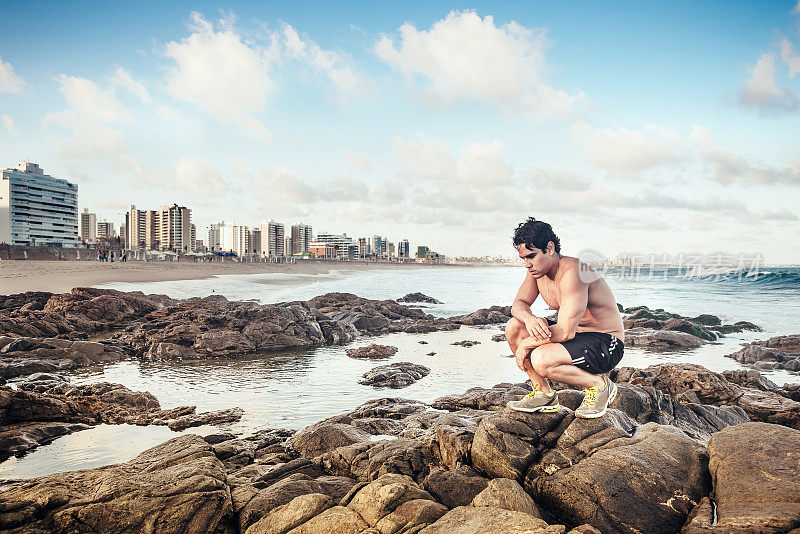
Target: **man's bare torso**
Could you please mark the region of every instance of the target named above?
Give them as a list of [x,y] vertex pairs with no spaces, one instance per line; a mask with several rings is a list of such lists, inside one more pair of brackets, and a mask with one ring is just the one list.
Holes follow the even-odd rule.
[[546,276],[536,279],[538,290],[544,301],[552,308],[558,310],[562,298],[560,281],[572,270],[579,269],[580,278],[588,284],[588,297],[586,310],[578,323],[577,332],[598,332],[607,333],[615,336],[624,342],[624,329],[622,319],[613,294],[605,280],[596,273],[587,265],[572,257],[562,257],[554,280]]

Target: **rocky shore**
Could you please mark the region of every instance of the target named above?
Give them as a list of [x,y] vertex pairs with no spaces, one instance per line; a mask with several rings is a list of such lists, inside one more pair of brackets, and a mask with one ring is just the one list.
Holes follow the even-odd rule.
[[[574,418],[573,408],[582,401],[580,391],[561,389],[562,410],[549,414],[527,414],[505,410],[506,401],[530,390],[527,384],[500,384],[490,389],[478,388],[428,404],[401,398],[382,398],[365,403],[350,412],[322,421],[295,433],[277,431],[247,437],[182,435],[143,453],[129,463],[4,483],[0,496],[0,529],[12,532],[294,532],[298,533],[495,532],[585,533],[590,532],[788,532],[800,526],[800,490],[795,470],[800,457],[800,431],[781,424],[762,422],[739,402],[742,397],[765,397],[755,370],[745,386],[695,365],[663,364],[640,370],[622,368],[615,374],[620,393],[605,416],[592,420]],[[149,417],[158,409],[146,394],[123,393]],[[800,404],[781,391],[773,391],[794,414]]]
[[[584,393],[560,387],[561,410],[553,414],[509,412],[505,403],[531,390],[526,382],[471,389],[427,403],[396,397],[379,398],[298,431],[274,429],[243,437],[223,432],[204,437],[185,434],[150,449],[126,463],[23,480],[4,481],[0,487],[0,532],[58,532],[377,533],[502,532],[506,533],[789,532],[800,528],[800,446],[800,389],[777,386],[754,369],[714,373],[699,365],[665,363],[642,369],[623,367],[611,372],[620,392],[604,417],[587,421],[573,415]],[[392,332],[427,332],[507,322],[511,310],[499,306],[444,320],[391,300],[377,301],[339,293],[299,302],[264,305],[215,297],[177,301],[162,296],[78,288],[65,295],[38,293],[0,298],[0,377],[15,378],[14,387],[0,386],[0,451],[7,456],[98,423],[160,424],[176,429],[238,420],[243,413],[236,408],[198,415],[192,406],[163,410],[154,396],[109,383],[74,386],[57,372],[131,357],[172,360],[225,357],[252,352],[345,343],[358,337]],[[758,328],[748,324],[723,325],[712,316],[683,317],[660,310],[626,309],[626,342],[656,350],[683,350],[715,339],[730,328]],[[423,378],[427,369],[402,362],[368,372],[364,384],[388,387]],[[795,336],[751,344],[741,350],[769,355],[738,360],[788,362],[798,347]],[[373,346],[366,357],[393,355],[385,347]]]

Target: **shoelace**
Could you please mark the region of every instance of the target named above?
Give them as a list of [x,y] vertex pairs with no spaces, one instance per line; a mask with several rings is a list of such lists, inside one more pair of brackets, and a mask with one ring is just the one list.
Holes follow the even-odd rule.
[[534,385],[532,385],[532,391],[523,398],[525,399],[531,399],[535,397],[538,392],[538,384]]
[[599,393],[599,386],[595,386],[584,390],[585,396],[582,404],[584,404],[588,407],[592,407],[596,404],[598,392]]

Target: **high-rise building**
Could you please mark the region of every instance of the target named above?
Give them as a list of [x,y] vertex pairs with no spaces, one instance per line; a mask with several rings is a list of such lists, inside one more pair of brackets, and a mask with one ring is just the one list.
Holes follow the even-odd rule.
[[[116,231],[113,223],[102,220],[96,223],[96,235],[98,239],[103,238],[108,239],[112,239],[117,237]],[[124,231],[122,228],[120,232]]]
[[225,225],[224,220],[222,222],[210,225],[207,234],[207,245],[206,245],[211,252],[215,252],[220,251],[221,244],[220,235],[220,227]]
[[358,240],[358,254],[359,258],[363,259],[367,258],[370,254],[370,243],[368,239],[364,237],[360,237]]
[[386,257],[387,249],[387,242],[386,238],[378,235],[374,235],[368,239],[369,243],[369,248],[370,250],[369,255],[374,257],[379,260]]
[[224,252],[233,252],[239,256],[243,256],[252,250],[250,246],[250,233],[247,226],[239,226],[232,224],[225,224],[219,226],[220,236],[220,250]]
[[293,254],[293,240],[291,236],[292,235],[286,235],[284,238],[284,253],[288,256]]
[[284,224],[272,221],[261,224],[261,230],[262,238],[260,255],[263,257],[270,257],[283,256],[285,252],[284,247]]
[[133,204],[126,216],[126,248],[133,248],[180,252],[190,252],[194,250],[194,239],[192,235],[191,209],[173,204],[164,206],[157,210],[138,210]]
[[250,230],[250,243],[248,249],[248,253],[260,255],[261,246],[262,238],[262,234],[260,228],[254,228]]
[[16,167],[3,170],[0,185],[0,242],[19,245],[38,244],[57,246],[76,246],[78,242],[78,230],[79,224],[77,198],[78,186],[65,180],[46,175],[37,163],[23,162]]
[[126,216],[126,248],[135,249],[151,249],[158,248],[159,234],[159,221],[158,212],[151,210],[139,210],[132,204]]
[[406,259],[410,257],[410,252],[409,241],[406,239],[399,241],[398,248],[398,258],[402,259]]
[[[119,235],[121,239],[123,248],[129,249],[131,248],[128,243],[127,225],[124,221],[120,226],[120,231]],[[126,214],[126,219],[128,217]],[[113,229],[113,224],[112,227]]]
[[157,230],[155,232],[158,236],[159,250],[165,251],[184,252],[189,252],[193,251],[194,245],[194,240],[191,233],[191,209],[173,204],[159,208],[157,214],[157,218],[155,222]]
[[195,224],[191,224],[190,227],[190,245],[189,250],[194,252],[198,250],[196,246],[197,237],[196,226]]
[[290,249],[292,254],[303,254],[309,252],[308,244],[313,240],[312,229],[311,225],[306,225],[301,222],[291,227],[291,232],[292,248]]
[[88,243],[93,243],[97,240],[96,229],[96,214],[89,212],[88,208],[84,208],[83,212],[80,215],[80,222],[79,224],[81,240]]
[[387,248],[387,254],[386,258],[390,261],[394,258],[395,258],[395,244],[390,242],[389,241]]

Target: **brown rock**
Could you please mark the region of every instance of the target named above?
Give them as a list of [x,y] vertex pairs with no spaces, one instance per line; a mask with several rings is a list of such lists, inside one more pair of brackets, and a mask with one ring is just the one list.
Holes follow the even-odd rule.
[[712,438],[708,445],[709,467],[714,485],[714,498],[717,508],[717,518],[716,531],[759,532],[784,532],[800,527],[800,480],[797,475],[800,462],[800,431],[765,423],[746,423],[717,432]]
[[533,500],[515,480],[504,478],[496,478],[489,481],[488,486],[472,500],[470,506],[477,507],[490,507],[526,513],[534,517],[542,518],[540,509]]
[[246,534],[283,534],[301,525],[334,505],[333,498],[323,494],[314,493],[296,497],[288,503],[273,510],[247,529]]
[[192,434],[175,438],[144,452],[130,462],[94,469],[57,474],[21,482],[7,483],[4,491],[0,493],[0,529],[21,532],[47,532],[62,533],[85,532],[149,532],[153,533],[224,532],[233,511],[224,468],[201,438]]
[[489,507],[458,507],[449,512],[436,522],[420,531],[420,534],[473,534],[479,532],[489,533],[493,532],[509,534],[563,534],[566,529],[560,525],[551,527],[543,520],[522,512],[513,511]]

